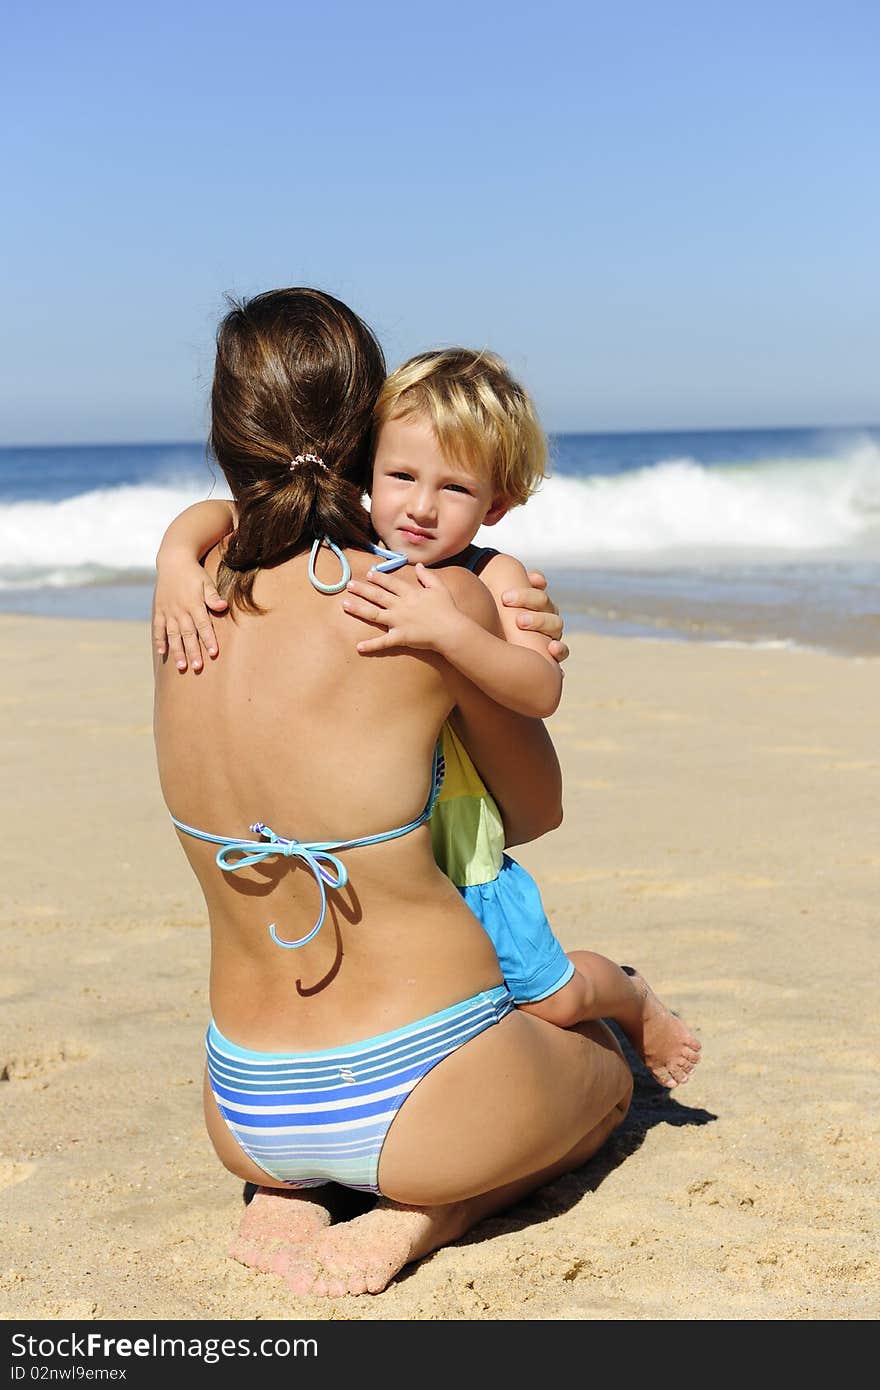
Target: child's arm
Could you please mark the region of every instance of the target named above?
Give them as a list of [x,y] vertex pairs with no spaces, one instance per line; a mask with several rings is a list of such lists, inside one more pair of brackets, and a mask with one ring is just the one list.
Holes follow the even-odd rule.
[[547,639],[547,651],[560,665],[568,659],[570,650],[563,637],[564,623],[557,607],[548,593],[546,576],[540,570],[530,570],[527,574],[527,585],[512,589],[505,589],[501,596],[501,605],[516,612],[515,621],[518,628],[539,633]]
[[[556,710],[561,695],[562,675],[559,665],[547,652],[547,643],[540,635],[526,632],[512,625],[517,634],[516,643],[494,636],[460,611],[439,573],[418,563],[414,568],[419,584],[414,586],[396,574],[379,574],[372,570],[368,581],[353,581],[347,586],[351,594],[371,605],[369,619],[388,629],[382,636],[357,643],[357,650],[364,654],[402,646],[436,651],[494,700],[512,711],[534,718],[544,718]],[[507,575],[518,575],[527,580],[523,567],[511,557],[503,557],[507,565],[501,567]],[[367,616],[361,607],[354,608],[348,599],[343,605],[361,617]],[[512,580],[505,578],[502,587],[507,588]]]
[[[563,647],[561,642],[548,642],[546,636],[541,630],[543,623],[534,616],[525,615],[509,602],[511,596],[526,595],[535,587],[521,562],[511,555],[498,553],[485,564],[479,576],[492,595],[500,618],[504,637],[509,643],[536,651],[553,665],[559,665],[560,659],[550,647]],[[555,608],[548,602],[548,607],[555,612]]]
[[196,672],[203,666],[202,647],[213,658],[219,650],[210,612],[221,613],[228,607],[199,562],[206,553],[234,528],[235,520],[234,503],[223,500],[208,500],[191,506],[174,519],[165,532],[157,556],[157,578],[153,603],[152,629],[154,646],[159,656],[164,657],[170,652],[180,672],[186,671],[188,662]]
[[[506,848],[533,840],[559,826],[563,816],[561,767],[544,721],[518,715],[498,704],[458,672],[450,668],[449,681],[456,704],[450,719],[502,815]],[[500,636],[500,622],[490,593],[477,577],[459,568],[444,571],[444,582],[449,584],[458,605],[469,590],[478,590],[484,619],[471,612],[490,633]]]

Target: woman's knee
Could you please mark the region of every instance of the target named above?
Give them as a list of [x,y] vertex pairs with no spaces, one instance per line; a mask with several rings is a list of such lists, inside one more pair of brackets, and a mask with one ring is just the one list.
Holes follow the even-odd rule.
[[628,1112],[632,1101],[634,1086],[634,1081],[632,1073],[628,1066],[624,1063],[625,1069],[620,1078],[621,1091],[615,1107],[619,1112],[619,1119],[618,1123],[622,1123]]
[[611,1100],[609,1110],[614,1107],[621,1109],[621,1119],[625,1116],[631,1103],[634,1083],[633,1074],[615,1034],[603,1020],[593,1020],[577,1026],[576,1031],[598,1045],[603,1051],[603,1071]]
[[401,1202],[432,1205],[466,1199],[546,1169],[582,1142],[587,1134],[614,1114],[614,1128],[622,1119],[629,1101],[632,1077],[614,1036],[600,1023],[583,1024],[572,1030],[563,1030],[518,1011],[460,1048],[431,1071],[406,1099],[388,1132],[379,1166],[379,1182],[383,1192]]

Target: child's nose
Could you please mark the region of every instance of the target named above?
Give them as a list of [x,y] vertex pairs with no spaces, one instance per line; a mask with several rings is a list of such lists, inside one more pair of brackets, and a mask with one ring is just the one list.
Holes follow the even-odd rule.
[[421,490],[410,497],[410,513],[414,520],[424,524],[435,516],[435,501],[433,492],[426,490]]

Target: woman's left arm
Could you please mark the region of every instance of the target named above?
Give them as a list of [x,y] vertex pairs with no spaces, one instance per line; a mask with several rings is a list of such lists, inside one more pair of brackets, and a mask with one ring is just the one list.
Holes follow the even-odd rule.
[[527,843],[558,827],[563,818],[562,777],[558,758],[547,728],[542,721],[517,714],[499,705],[462,677],[458,692],[458,703],[450,718],[480,777],[500,810],[504,825],[506,847]]
[[[541,719],[526,717],[498,704],[459,672],[450,668],[455,685],[456,706],[450,717],[478,772],[501,812],[505,833],[505,846],[511,847],[533,841],[559,825],[563,819],[562,776],[559,761],[548,730]],[[495,601],[481,580],[478,590],[484,607],[483,620],[488,631],[501,637],[501,622]],[[467,584],[473,589],[474,577],[460,570],[449,573],[450,585]]]
[[[494,702],[473,684],[463,679],[458,690],[458,705],[450,717],[479,774],[502,812],[506,848],[527,843],[558,827],[563,817],[562,771],[549,733],[543,721],[516,714]],[[548,651],[560,664],[568,658],[569,648],[562,639],[563,621],[547,591],[547,578],[539,571],[527,571],[528,585],[504,590],[500,601],[511,610],[518,609],[516,625],[549,638]]]
[[[452,664],[442,659],[456,705],[451,717],[479,774],[500,809],[504,824],[506,845],[512,846],[534,840],[560,824],[562,817],[562,783],[560,767],[550,736],[540,719],[517,713],[497,703]],[[481,579],[455,566],[447,571],[443,582],[456,606],[494,638],[502,638],[502,623],[495,600]],[[380,627],[389,627],[385,614],[388,598],[401,590],[393,576],[381,576],[381,582],[352,581],[342,606],[355,616]],[[379,638],[357,643],[359,652],[365,646],[378,650],[396,643],[389,630]],[[426,643],[420,643],[430,660],[435,656]]]

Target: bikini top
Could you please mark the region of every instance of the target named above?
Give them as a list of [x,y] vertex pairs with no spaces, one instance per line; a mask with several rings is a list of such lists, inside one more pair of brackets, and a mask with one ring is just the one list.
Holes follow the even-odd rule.
[[489,547],[468,547],[474,552],[466,559],[461,555],[454,557],[453,563],[457,564],[479,576],[490,560],[500,553],[497,549]]
[[[219,845],[215,860],[221,870],[231,872],[256,865],[275,856],[298,859],[314,874],[320,895],[320,912],[310,932],[297,940],[289,941],[279,936],[274,922],[268,927],[272,940],[285,949],[299,948],[313,939],[322,927],[327,910],[326,888],[339,889],[348,883],[348,871],[335,852],[384,842],[401,837],[413,831],[429,819],[443,782],[444,770],[442,744],[439,739],[433,754],[430,791],[425,807],[417,818],[406,825],[368,836],[353,839],[304,842],[280,836],[261,821],[253,824],[249,828],[262,838],[255,840],[213,835],[189,826],[171,815],[171,819],[178,830],[200,840]],[[311,552],[308,571],[311,582],[321,593],[340,593],[351,577],[350,565],[342,550],[327,538],[315,540]],[[340,561],[342,578],[332,586],[319,582],[315,574],[315,563],[322,544],[328,545]],[[371,550],[385,559],[373,568],[380,572],[391,572],[408,563],[406,555],[374,545]]]

